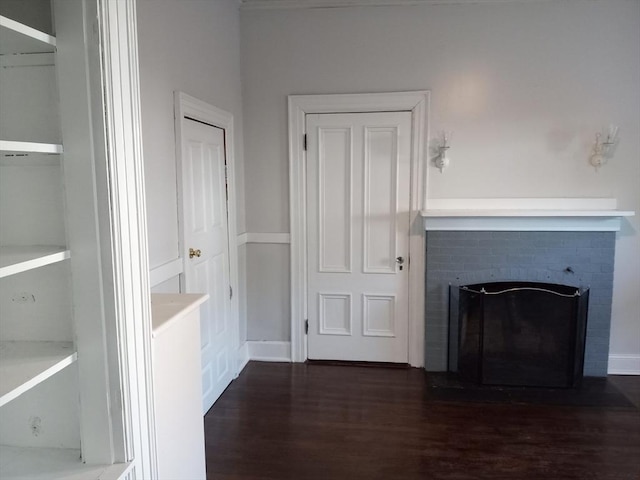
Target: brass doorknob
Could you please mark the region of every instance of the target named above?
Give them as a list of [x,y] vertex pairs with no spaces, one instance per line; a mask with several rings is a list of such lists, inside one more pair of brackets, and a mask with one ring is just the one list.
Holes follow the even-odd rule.
[[198,249],[189,248],[189,258],[198,257],[202,256],[201,255],[201,251],[202,250]]

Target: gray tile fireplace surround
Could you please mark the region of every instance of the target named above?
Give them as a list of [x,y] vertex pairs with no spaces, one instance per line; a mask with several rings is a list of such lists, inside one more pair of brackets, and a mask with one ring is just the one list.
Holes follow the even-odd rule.
[[447,367],[447,355],[449,312],[449,284],[454,286],[493,281],[536,281],[590,288],[584,371],[584,376],[607,376],[612,295],[615,240],[615,232],[547,232],[529,231],[525,232],[457,231],[426,231],[426,294],[425,317],[425,363],[427,371],[445,371]]

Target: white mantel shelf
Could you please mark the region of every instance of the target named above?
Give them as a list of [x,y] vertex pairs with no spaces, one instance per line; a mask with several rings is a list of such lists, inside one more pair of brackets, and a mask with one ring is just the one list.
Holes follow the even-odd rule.
[[425,230],[450,231],[620,231],[622,218],[633,216],[636,212],[617,210],[616,199],[598,198],[526,199],[435,199],[429,201],[429,207],[421,212]]

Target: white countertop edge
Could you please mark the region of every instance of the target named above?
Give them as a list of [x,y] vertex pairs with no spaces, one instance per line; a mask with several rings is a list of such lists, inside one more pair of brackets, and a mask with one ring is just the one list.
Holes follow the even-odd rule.
[[152,322],[153,327],[152,334],[154,338],[173,326],[179,319],[184,317],[204,303],[209,299],[209,294],[169,294],[156,293],[151,294]]

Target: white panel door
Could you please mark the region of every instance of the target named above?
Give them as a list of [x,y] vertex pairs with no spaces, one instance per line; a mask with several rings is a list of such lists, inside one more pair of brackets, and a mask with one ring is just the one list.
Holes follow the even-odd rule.
[[408,363],[408,263],[409,241],[411,112],[344,114],[311,114],[306,117],[308,137],[307,166],[308,286],[308,359],[320,359]]
[[230,310],[229,253],[227,215],[227,197],[224,130],[185,118],[182,121],[182,187],[184,243],[182,247],[185,261],[184,278],[184,293],[208,293],[211,297],[201,308],[201,349],[202,371],[203,413],[207,412],[234,377],[232,354],[233,339]]

